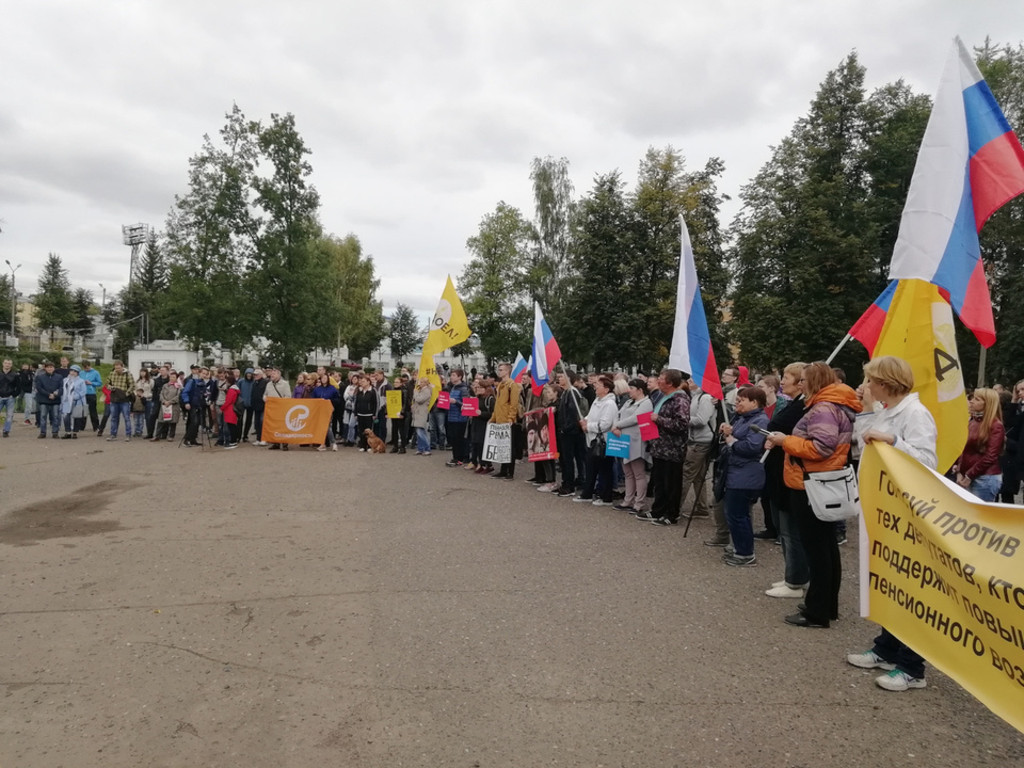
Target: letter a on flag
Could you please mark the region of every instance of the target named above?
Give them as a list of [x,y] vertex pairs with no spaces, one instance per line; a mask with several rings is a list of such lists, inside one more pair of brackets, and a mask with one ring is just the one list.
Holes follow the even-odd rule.
[[980,251],[978,235],[987,219],[1001,206],[1024,191],[1024,151],[964,44],[957,38],[947,61],[917,159],[890,268],[890,279],[916,278],[939,285],[948,295],[953,308],[983,346],[990,347],[996,340],[990,295]]
[[871,357],[894,356],[906,360],[912,368],[914,377],[914,391],[932,414],[937,426],[938,471],[946,472],[963,451],[968,435],[968,409],[961,366],[956,345],[952,314],[949,304],[942,298],[936,285],[919,280],[900,280],[892,298],[884,326]]
[[689,372],[696,383],[706,393],[719,400],[724,398],[710,337],[696,271],[692,247],[685,221],[680,216],[681,234],[681,256],[679,270],[675,323],[669,359],[669,367]]

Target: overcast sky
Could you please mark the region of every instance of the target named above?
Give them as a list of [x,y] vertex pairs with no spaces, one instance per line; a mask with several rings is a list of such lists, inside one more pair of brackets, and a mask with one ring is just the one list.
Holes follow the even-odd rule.
[[121,243],[121,225],[145,221],[161,230],[175,194],[186,191],[187,159],[200,149],[203,133],[216,134],[234,101],[251,120],[292,111],[311,154],[325,230],[340,235],[354,232],[374,259],[386,310],[402,300],[424,315],[433,312],[448,272],[456,279],[468,258],[464,243],[500,199],[533,216],[528,166],[534,156],[568,157],[577,196],[588,191],[595,175],[619,168],[632,186],[640,158],[649,146],[675,145],[695,169],[717,154],[727,165],[721,191],[735,197],[806,108],[823,76],[855,48],[867,71],[869,89],[902,77],[918,91],[933,94],[954,34],[971,47],[990,35],[997,44],[1024,42],[1023,0],[732,0],[585,0],[308,2],[157,0],[138,2],[5,2],[0,39],[0,259],[23,265],[16,275],[19,292],[32,292],[48,252],[59,253],[75,287],[112,292],[128,282],[129,249]]

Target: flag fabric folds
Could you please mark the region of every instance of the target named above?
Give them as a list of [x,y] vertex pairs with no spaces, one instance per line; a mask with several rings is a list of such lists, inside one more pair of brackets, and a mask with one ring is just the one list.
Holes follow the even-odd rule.
[[531,376],[534,388],[538,390],[550,381],[553,368],[561,358],[561,353],[557,343],[544,317],[539,303],[535,301],[535,311],[534,334],[530,367]]
[[902,358],[910,364],[914,377],[914,390],[935,418],[938,435],[937,443],[938,471],[946,472],[962,452],[968,437],[968,409],[961,366],[957,350],[951,309],[935,285],[919,280],[900,280],[894,292],[885,322],[871,358],[890,355]]
[[442,384],[434,362],[434,355],[469,339],[471,332],[462,303],[449,275],[439,303],[431,322],[427,338],[423,345],[419,368],[420,376],[424,376],[430,381],[432,388],[431,407],[436,400]]
[[877,342],[883,328],[892,299],[899,281],[891,281],[882,293],[869,307],[850,329],[848,335],[858,341],[867,349],[869,356],[873,354]]
[[685,221],[680,216],[681,232],[681,250],[674,329],[668,363],[669,367],[689,372],[701,390],[719,400],[725,399],[711,342],[697,275],[692,247]]
[[523,375],[529,368],[529,362],[523,358],[521,352],[517,352],[517,356],[512,366],[511,377],[513,381],[520,382]]
[[942,75],[939,88],[918,155],[890,269],[890,279],[916,278],[934,283],[947,292],[953,308],[983,346],[990,347],[996,340],[991,302],[977,235],[988,218],[1002,205],[1024,191],[1024,151],[964,44],[957,37]]

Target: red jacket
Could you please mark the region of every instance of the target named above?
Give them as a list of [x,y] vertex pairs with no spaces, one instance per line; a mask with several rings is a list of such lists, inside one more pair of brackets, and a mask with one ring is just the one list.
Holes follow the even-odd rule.
[[978,446],[978,433],[980,426],[980,421],[972,419],[969,424],[969,436],[964,451],[958,461],[957,465],[960,473],[973,480],[982,475],[999,475],[1002,471],[999,458],[1003,450],[1005,435],[1003,423],[997,420],[991,424],[987,445],[983,449]]
[[237,385],[233,385],[227,390],[225,401],[221,407],[225,423],[232,424],[238,424],[238,419],[237,414],[235,410],[234,405],[239,395],[239,389]]

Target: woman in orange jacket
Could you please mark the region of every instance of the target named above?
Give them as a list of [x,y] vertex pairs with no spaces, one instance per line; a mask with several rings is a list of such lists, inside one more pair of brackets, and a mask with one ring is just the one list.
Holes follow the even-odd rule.
[[788,490],[791,510],[798,523],[806,552],[810,573],[810,581],[801,612],[784,617],[787,623],[802,627],[828,627],[831,620],[838,618],[838,597],[841,580],[841,564],[834,523],[819,520],[812,510],[804,487],[803,474],[841,469],[848,463],[855,415],[863,408],[854,390],[838,382],[831,368],[825,362],[815,362],[805,367],[801,384],[805,395],[806,411],[789,436],[779,432],[769,433],[767,447],[781,446],[785,454],[784,482]]

